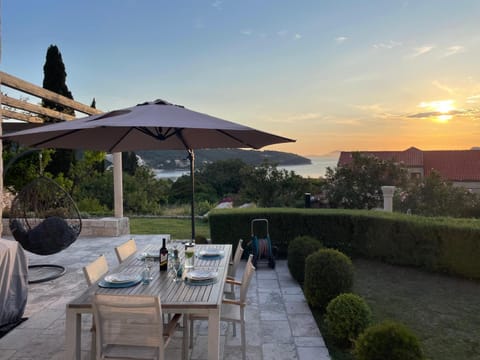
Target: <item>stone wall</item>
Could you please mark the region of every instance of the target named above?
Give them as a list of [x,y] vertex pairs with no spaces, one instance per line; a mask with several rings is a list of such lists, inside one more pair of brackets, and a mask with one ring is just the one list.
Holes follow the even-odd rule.
[[[127,217],[118,218],[110,217],[105,217],[107,218],[82,219],[82,230],[80,236],[91,237],[116,237],[128,234],[130,233],[129,222],[129,218]],[[2,236],[11,236],[11,234],[8,223],[10,219],[3,219],[3,229]]]

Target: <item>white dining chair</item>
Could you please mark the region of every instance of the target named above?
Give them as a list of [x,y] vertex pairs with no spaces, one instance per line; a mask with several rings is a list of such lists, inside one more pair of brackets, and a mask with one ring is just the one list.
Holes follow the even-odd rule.
[[[101,255],[94,261],[82,268],[88,286],[92,285],[107,273],[109,269],[107,261],[105,256]],[[91,359],[96,359],[96,330],[95,321],[93,318],[91,329]]]
[[169,323],[164,325],[162,317],[161,299],[157,296],[95,294],[93,301],[93,311],[97,327],[97,359],[146,359],[165,360],[164,351],[171,339],[177,327],[181,314],[174,315]]
[[[227,276],[227,280],[235,280],[236,272],[242,256],[244,251],[243,245],[243,241],[244,240],[240,239],[237,245],[233,259],[230,261]],[[230,283],[230,291],[225,291],[228,292],[234,293],[234,284]]]
[[137,251],[137,248],[135,240],[133,238],[116,247],[115,248],[115,252],[119,263],[121,263],[126,260],[126,259]]
[[[249,286],[256,268],[252,265],[253,255],[251,254],[248,259],[242,278],[241,282],[234,280],[227,280],[227,282],[231,282],[240,287],[240,294],[239,299],[223,299],[221,309],[220,320],[223,321],[233,323],[240,323],[241,329],[241,336],[242,358],[244,360],[246,359],[246,344],[245,321],[245,308],[247,304],[247,295]],[[195,320],[206,320],[207,317],[195,314],[191,314],[189,318],[190,322],[190,348],[193,348],[193,329]]]

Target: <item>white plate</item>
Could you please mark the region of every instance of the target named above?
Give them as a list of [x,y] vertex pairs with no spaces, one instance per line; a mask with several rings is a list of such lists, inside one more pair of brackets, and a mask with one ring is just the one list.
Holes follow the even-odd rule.
[[132,282],[136,280],[138,276],[134,274],[110,274],[112,275],[108,275],[104,278],[106,282],[119,284],[120,283],[125,283]]
[[208,249],[204,250],[201,250],[199,253],[200,256],[205,257],[213,257],[223,255],[223,251],[221,251],[217,249]]
[[218,274],[217,272],[205,270],[193,270],[189,272],[188,272],[186,276],[188,279],[193,280],[207,280],[216,278]]

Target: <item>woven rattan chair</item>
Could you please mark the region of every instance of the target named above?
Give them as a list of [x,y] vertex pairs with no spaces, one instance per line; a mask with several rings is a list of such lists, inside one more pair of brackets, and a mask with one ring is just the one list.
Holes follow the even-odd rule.
[[[9,226],[13,236],[22,246],[25,250],[38,255],[50,255],[60,252],[72,244],[78,237],[81,231],[82,223],[78,208],[71,197],[58,183],[44,176],[40,176],[25,186],[16,196],[12,202],[10,212]],[[60,265],[42,264],[29,265],[29,283],[37,283],[52,280],[64,274],[66,269]],[[34,277],[38,273],[40,277]],[[34,272],[35,268],[40,271]]]

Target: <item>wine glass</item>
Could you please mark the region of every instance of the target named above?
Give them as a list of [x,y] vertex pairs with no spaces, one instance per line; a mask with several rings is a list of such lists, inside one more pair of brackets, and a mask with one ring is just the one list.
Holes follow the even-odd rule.
[[180,282],[180,277],[177,275],[179,275],[179,271],[181,267],[181,263],[179,259],[177,258],[172,261],[172,266],[174,278],[174,282],[177,283],[179,280]]

